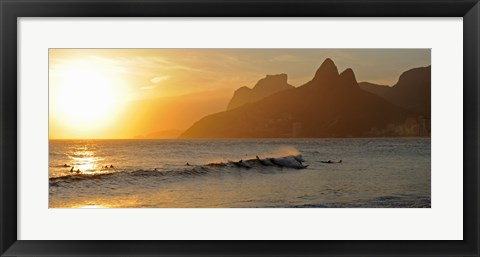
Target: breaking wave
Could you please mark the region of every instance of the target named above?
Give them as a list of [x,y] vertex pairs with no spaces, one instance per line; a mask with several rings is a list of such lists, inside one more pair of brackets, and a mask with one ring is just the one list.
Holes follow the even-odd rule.
[[64,183],[72,183],[80,181],[86,181],[110,179],[118,179],[122,180],[130,178],[132,179],[139,178],[153,178],[157,177],[169,178],[167,177],[178,178],[204,175],[212,173],[225,172],[225,173],[238,171],[240,170],[265,171],[279,169],[304,169],[308,167],[305,162],[301,154],[279,157],[274,157],[260,158],[257,156],[251,159],[235,161],[217,162],[213,162],[201,165],[191,165],[187,163],[185,166],[172,169],[159,169],[149,170],[145,169],[131,170],[117,170],[110,172],[87,172],[73,173],[65,176],[53,177],[49,179],[50,185],[54,187]]

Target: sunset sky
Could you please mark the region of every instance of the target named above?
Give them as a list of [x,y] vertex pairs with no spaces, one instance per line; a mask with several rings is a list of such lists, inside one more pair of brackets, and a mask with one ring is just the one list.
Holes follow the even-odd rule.
[[49,49],[49,121],[50,139],[99,138],[132,138],[158,131],[169,130],[185,130],[200,118],[212,113],[224,111],[235,90],[243,86],[253,87],[258,80],[269,74],[287,73],[289,84],[298,87],[309,81],[325,58],[331,58],[336,64],[340,72],[350,67],[354,70],[357,80],[386,85],[394,85],[400,74],[408,69],[431,65],[430,49],[235,49]]

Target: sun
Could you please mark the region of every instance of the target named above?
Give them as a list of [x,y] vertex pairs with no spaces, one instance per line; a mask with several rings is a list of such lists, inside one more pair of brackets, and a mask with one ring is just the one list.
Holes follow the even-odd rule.
[[61,68],[53,78],[51,90],[53,90],[51,95],[54,108],[52,111],[55,119],[71,131],[83,131],[84,134],[92,133],[108,126],[121,109],[121,91],[119,86],[114,79],[109,75],[108,71],[94,64],[82,63],[74,63]]

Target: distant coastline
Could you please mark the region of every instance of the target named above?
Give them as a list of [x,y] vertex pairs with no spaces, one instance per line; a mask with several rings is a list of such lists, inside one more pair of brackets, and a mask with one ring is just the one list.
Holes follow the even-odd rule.
[[403,72],[395,86],[387,87],[364,82],[359,84],[352,69],[347,69],[340,73],[332,60],[327,58],[316,72],[312,80],[301,86],[295,87],[287,84],[287,74],[269,75],[262,79],[252,88],[242,87],[235,91],[226,111],[209,115],[197,121],[180,136],[180,138],[327,138],[388,137],[429,137],[431,133],[430,107],[431,103],[431,66],[416,68]]

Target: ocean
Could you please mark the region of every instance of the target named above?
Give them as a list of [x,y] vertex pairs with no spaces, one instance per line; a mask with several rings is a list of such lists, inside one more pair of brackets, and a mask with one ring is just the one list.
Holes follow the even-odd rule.
[[238,207],[255,208],[431,208],[431,138],[351,138],[345,139],[268,139],[210,140],[50,140],[49,145],[49,208],[234,208]]

